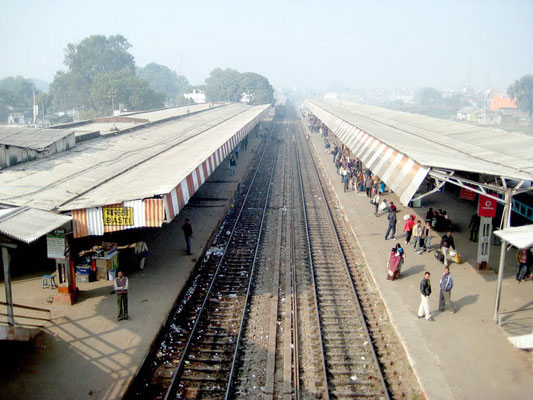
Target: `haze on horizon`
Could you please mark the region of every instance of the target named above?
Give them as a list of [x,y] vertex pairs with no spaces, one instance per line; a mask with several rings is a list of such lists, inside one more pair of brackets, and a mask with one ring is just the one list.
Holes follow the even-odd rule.
[[531,50],[533,1],[449,1],[445,3],[424,1],[276,1],[263,2],[237,1],[217,1],[187,2],[163,1],[151,3],[135,0],[110,2],[99,0],[84,3],[61,0],[48,2],[31,0],[23,1],[3,0],[0,19],[0,77],[21,75],[27,78],[36,78],[51,82],[57,70],[66,68],[63,63],[64,50],[68,43],[76,43],[93,34],[122,34],[132,45],[131,51],[138,67],[153,62],[165,65],[183,74],[194,84],[201,84],[213,68],[233,68],[243,72],[257,72],[267,77],[275,87],[293,87],[325,90],[333,86],[348,88],[391,88],[432,86],[441,89],[457,89],[469,83],[476,88],[506,88],[518,78],[533,71],[533,54]]

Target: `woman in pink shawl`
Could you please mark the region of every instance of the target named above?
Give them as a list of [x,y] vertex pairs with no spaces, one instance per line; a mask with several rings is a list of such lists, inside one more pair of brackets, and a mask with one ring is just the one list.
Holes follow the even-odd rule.
[[397,244],[393,249],[392,247],[387,264],[388,269],[387,274],[387,279],[393,281],[399,279],[400,275],[401,267],[403,263],[404,257],[404,251],[400,244]]

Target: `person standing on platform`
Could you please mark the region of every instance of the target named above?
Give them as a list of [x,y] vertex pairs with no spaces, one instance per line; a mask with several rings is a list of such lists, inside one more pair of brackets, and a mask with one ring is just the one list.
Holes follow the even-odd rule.
[[431,225],[431,221],[426,220],[425,225],[423,229],[423,243],[424,251],[428,251],[428,253],[431,252],[430,245],[431,247],[431,229],[432,231]]
[[235,152],[235,156],[237,160],[239,156],[239,144],[237,144],[234,151]]
[[114,281],[114,289],[117,295],[118,314],[117,319],[119,321],[125,319],[126,321],[129,317],[128,316],[128,279],[120,269]]
[[391,233],[391,239],[395,239],[396,225],[397,221],[396,214],[396,210],[391,210],[388,215],[387,218],[389,222],[388,228],[385,235],[385,240],[389,239],[388,238],[389,233]]
[[235,175],[236,161],[233,157],[233,155],[230,159],[230,165],[231,175]]
[[439,311],[444,311],[447,304],[451,313],[455,313],[455,308],[453,303],[451,300],[451,291],[454,285],[453,277],[449,271],[449,267],[445,267],[443,276],[441,277],[440,284],[439,309]]
[[418,311],[418,318],[422,318],[424,317],[429,321],[433,321],[429,309],[429,297],[431,293],[430,271],[426,271],[423,278],[420,283],[421,300]]
[[381,192],[377,192],[373,199],[373,201],[372,199],[375,208],[374,215],[376,216],[378,215],[379,207],[382,201],[382,197]]
[[470,231],[470,236],[469,240],[476,242],[478,241],[478,237],[480,222],[480,218],[477,212],[472,215],[469,225]]
[[372,178],[369,174],[366,178],[365,183],[365,188],[367,197],[371,198],[371,194],[373,182]]
[[517,267],[516,277],[517,284],[524,280],[529,276],[529,270],[531,263],[532,259],[529,248],[521,248],[523,249],[518,249],[517,254]]
[[414,242],[414,249],[418,254],[422,254],[420,247],[423,230],[420,219],[418,220],[416,224],[413,228],[412,231],[412,235]]
[[187,255],[191,255],[191,241],[193,233],[192,224],[191,226],[190,219],[186,218],[182,227],[182,229],[184,233],[186,244],[186,253]]
[[448,267],[449,263],[449,259],[448,258],[451,247],[454,251],[455,250],[455,246],[453,237],[452,236],[452,232],[448,230],[446,234],[442,237],[440,245],[441,251],[444,257],[444,263],[445,267]]
[[410,244],[412,233],[415,224],[414,219],[415,221],[415,216],[413,215],[406,215],[407,219],[404,225],[403,231],[406,232],[406,237],[405,242],[406,244]]

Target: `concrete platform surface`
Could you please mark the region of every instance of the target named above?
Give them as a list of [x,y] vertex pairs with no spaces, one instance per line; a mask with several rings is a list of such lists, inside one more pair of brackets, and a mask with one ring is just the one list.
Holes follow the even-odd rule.
[[[147,268],[129,274],[129,320],[117,322],[116,295],[111,295],[112,281],[101,281],[79,284],[81,294],[74,306],[58,306],[47,302],[47,298],[56,291],[41,288],[41,275],[15,279],[13,283],[14,303],[52,309],[52,321],[47,323],[32,345],[16,346],[12,343],[1,343],[2,361],[0,365],[0,400],[27,399],[120,399],[129,385],[193,269],[196,260],[219,220],[224,214],[240,182],[245,175],[252,157],[252,149],[260,144],[260,139],[250,134],[248,150],[239,152],[235,176],[230,176],[229,161],[225,160],[195,195],[174,221],[160,229],[147,231],[146,238],[150,252]],[[185,243],[181,227],[185,218],[189,218],[193,226],[192,256],[185,255]],[[0,296],[4,296],[3,282],[0,286]],[[19,322],[30,322],[23,319],[15,319]]]
[[[386,198],[399,206],[397,240],[383,240],[388,223],[386,215],[374,216],[374,209],[365,193],[345,192],[340,177],[337,173],[329,149],[325,149],[322,137],[315,133],[311,135],[311,141],[318,153],[329,176],[349,224],[363,252],[370,272],[375,281],[389,312],[390,318],[404,346],[423,391],[429,399],[529,399],[533,390],[532,354],[514,348],[506,337],[506,332],[493,322],[494,303],[496,290],[496,274],[479,274],[474,269],[477,244],[468,240],[468,224],[474,208],[469,204],[461,203],[450,194],[434,195],[423,202],[423,208],[411,209],[401,206],[396,195],[386,194]],[[462,231],[453,233],[456,245],[464,261],[460,264],[451,264],[450,268],[455,280],[452,297],[457,309],[456,313],[438,312],[439,282],[443,272],[443,265],[434,258],[433,253],[416,254],[412,245],[404,244],[405,235],[402,231],[404,214],[413,213],[423,221],[428,207],[446,209],[454,222],[458,223]],[[502,311],[527,307],[533,300],[533,282],[517,284],[514,279],[515,252],[510,250],[503,284]],[[402,269],[401,279],[394,281],[386,280],[386,264],[389,251],[398,241],[406,249],[406,261]],[[433,292],[430,298],[430,309],[434,317],[434,322],[416,318],[420,299],[419,285],[425,270],[430,271]],[[492,246],[491,262],[496,266],[501,247]],[[434,232],[432,242],[434,249],[438,247],[442,233]],[[338,141],[330,132],[330,142]]]

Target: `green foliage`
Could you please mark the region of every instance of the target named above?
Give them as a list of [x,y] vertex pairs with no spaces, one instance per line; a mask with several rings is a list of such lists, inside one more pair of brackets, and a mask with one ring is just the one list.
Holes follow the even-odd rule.
[[241,73],[236,70],[228,68],[224,70],[216,67],[210,74],[206,81],[206,95],[212,101],[228,101],[239,102],[243,94],[247,93],[250,97],[250,104],[264,104],[273,102],[273,95],[274,91],[267,78],[255,73]]
[[165,93],[167,100],[173,101],[182,94],[189,85],[187,78],[183,76],[178,76],[175,71],[170,70],[168,67],[154,63],[150,63],[143,68],[137,68],[137,75],[148,82],[153,91]]
[[241,74],[240,86],[243,93],[249,94],[250,98],[249,104],[266,104],[275,102],[273,97],[274,91],[267,78],[259,74],[255,73],[248,72]]
[[92,106],[89,95],[91,86],[91,82],[90,82],[82,76],[71,71],[67,72],[62,71],[58,71],[55,76],[53,82],[51,83],[49,93],[52,98],[52,105],[55,110],[76,109],[88,109]]
[[[1,80],[0,81],[0,104],[12,107],[17,111],[23,111],[32,106],[33,102],[33,90],[35,86],[31,80],[23,78],[21,75],[16,77],[7,77]],[[34,92],[39,93],[37,89]]]
[[508,95],[512,97],[517,99],[517,103],[519,108],[527,113],[531,116],[533,116],[533,75],[524,75],[520,80],[516,80],[507,90]]
[[242,94],[240,86],[240,74],[238,71],[228,68],[224,70],[216,67],[205,81],[206,87],[206,97],[212,101],[231,101],[238,102]]
[[127,39],[120,35],[114,35],[107,37],[103,35],[93,35],[84,39],[78,44],[69,43],[65,52],[65,64],[72,73],[79,74],[91,82],[100,74],[128,69],[134,72],[135,68],[134,57],[127,51],[131,46]]
[[[95,80],[99,75],[126,70],[133,72],[135,68],[134,57],[127,51],[131,46],[127,40],[121,35],[115,35],[107,37],[102,35],[93,35],[76,44],[69,43],[66,50],[64,63],[69,68],[66,72],[58,71],[50,87],[50,92],[53,97],[53,106],[57,109],[63,109],[74,108],[82,110],[94,109],[92,87]],[[98,103],[102,103],[103,99],[98,99]]]
[[442,93],[436,89],[430,87],[426,87],[418,90],[415,95],[415,101],[422,105],[434,105],[442,103]]
[[122,103],[129,110],[144,110],[148,109],[159,108],[163,106],[165,97],[164,93],[155,92],[150,86],[148,82],[138,77],[130,69],[124,69],[120,71],[104,73],[97,76],[91,88],[91,98],[95,109],[102,113],[111,112],[112,97],[115,101],[115,104]]

